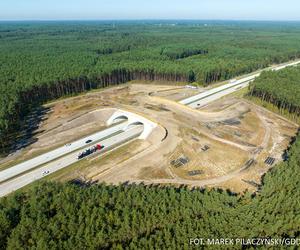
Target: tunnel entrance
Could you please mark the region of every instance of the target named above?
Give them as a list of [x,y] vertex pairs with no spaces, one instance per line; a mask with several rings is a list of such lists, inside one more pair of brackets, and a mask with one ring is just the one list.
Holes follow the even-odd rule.
[[114,124],[122,122],[128,121],[128,117],[124,115],[120,115],[122,116],[119,116],[113,119],[112,125],[113,124]]
[[144,128],[144,123],[138,121],[136,122],[130,123],[127,127],[126,129],[128,129],[138,126],[143,126]]

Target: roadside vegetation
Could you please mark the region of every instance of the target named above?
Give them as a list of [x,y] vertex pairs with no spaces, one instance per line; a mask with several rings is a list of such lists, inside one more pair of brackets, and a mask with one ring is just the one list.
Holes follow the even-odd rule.
[[18,137],[22,122],[30,111],[41,103],[68,95],[72,95],[93,89],[126,82],[130,80],[186,82],[196,82],[200,84],[209,84],[213,82],[229,79],[242,74],[248,73],[275,63],[280,63],[300,57],[300,28],[294,24],[259,23],[237,22],[185,22],[173,25],[167,22],[150,22],[146,23],[126,22],[107,23],[103,22],[63,23],[48,22],[34,23],[0,23],[0,151],[7,151],[11,145]]
[[282,70],[276,72],[268,71],[262,73],[260,77],[255,80],[253,84],[250,92],[250,96],[257,97],[261,100],[261,103],[268,103],[274,105],[279,111],[281,113],[290,117],[294,120],[299,119],[300,115],[300,66],[296,67],[292,67]]

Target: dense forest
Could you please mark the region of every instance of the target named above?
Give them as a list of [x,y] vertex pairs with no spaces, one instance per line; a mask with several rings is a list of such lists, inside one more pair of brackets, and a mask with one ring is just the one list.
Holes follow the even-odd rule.
[[[229,191],[179,188],[136,185],[111,186],[102,184],[89,186],[43,182],[37,184],[26,192],[20,192],[0,200],[0,248],[15,249],[190,249],[189,238],[271,238],[295,238],[300,237],[300,212],[299,208],[300,192],[300,135],[288,152],[288,160],[278,165],[263,178],[263,186],[260,192],[253,194],[246,193],[242,196],[234,194]],[[241,249],[241,245],[233,245],[230,249]],[[286,250],[286,245],[281,247]],[[219,249],[215,245],[213,249]]]
[[14,132],[19,130],[21,122],[32,108],[46,101],[60,97],[137,79],[188,82],[196,82],[200,84],[205,84],[226,79],[264,67],[273,63],[279,63],[300,57],[300,26],[296,23],[248,22],[195,22],[157,21],[155,22],[7,22],[0,22],[0,150],[4,151],[7,147],[17,136]]
[[296,67],[291,67],[287,69],[275,72],[269,71],[263,72],[260,77],[255,80],[251,91],[251,95],[258,97],[265,101],[272,103],[280,109],[285,110],[296,115],[300,116],[300,66]]

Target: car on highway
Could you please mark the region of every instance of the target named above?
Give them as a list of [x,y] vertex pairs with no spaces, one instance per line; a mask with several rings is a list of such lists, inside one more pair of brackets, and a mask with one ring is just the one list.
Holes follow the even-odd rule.
[[92,140],[90,139],[88,140],[84,143],[88,144],[92,142]]
[[185,88],[193,89],[197,89],[197,87],[192,85],[186,85]]
[[42,175],[44,176],[49,174],[51,172],[48,170],[44,171],[43,171]]

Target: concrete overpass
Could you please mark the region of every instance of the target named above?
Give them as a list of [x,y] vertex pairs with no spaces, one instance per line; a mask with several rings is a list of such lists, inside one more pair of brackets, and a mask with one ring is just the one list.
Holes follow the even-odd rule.
[[125,131],[133,126],[138,125],[143,125],[144,129],[142,133],[139,137],[139,139],[147,139],[147,138],[151,133],[156,126],[157,128],[157,124],[141,116],[131,112],[121,110],[117,110],[108,120],[107,122],[107,126],[110,126],[116,123],[122,122],[126,121],[126,124],[123,129]]
[[[116,147],[136,138],[141,139],[146,139],[157,125],[157,124],[139,115],[126,111],[116,109],[116,110],[106,122],[110,127],[104,130],[80,139],[64,146],[48,152],[4,170],[0,172],[0,189],[3,189],[3,192],[0,192],[0,196],[5,193],[6,194],[43,177],[41,173],[41,169],[49,170],[51,173],[68,166],[78,161],[77,156],[79,150],[83,151],[96,143],[100,143],[105,146],[105,151],[109,151]],[[93,142],[87,145],[86,140],[90,140]],[[6,186],[6,182],[10,182],[10,187]],[[97,110],[90,113],[100,111]]]

